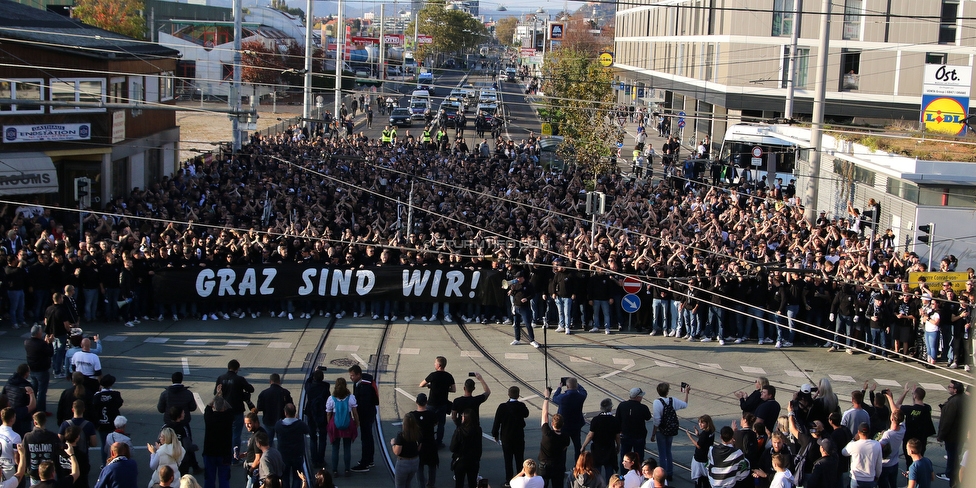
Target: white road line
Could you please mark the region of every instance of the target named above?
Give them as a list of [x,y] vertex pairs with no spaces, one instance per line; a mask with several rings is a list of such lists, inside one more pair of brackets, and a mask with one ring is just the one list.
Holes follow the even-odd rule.
[[105,337],[100,339],[104,342],[122,342],[126,340],[127,338],[126,336],[116,335]]
[[621,368],[624,372],[634,367],[635,363],[633,359],[623,358],[613,358],[613,363],[616,365],[625,365]]
[[190,372],[188,358],[184,357],[182,358],[181,358],[183,373],[186,376],[190,375]]
[[354,353],[351,356],[364,367],[368,366],[368,363],[362,359],[359,355]]
[[336,351],[351,352],[356,352],[358,351],[360,346],[356,345],[341,345],[341,344],[336,346]]
[[838,375],[830,374],[829,377],[834,381],[846,382],[851,383],[855,383],[855,381],[853,377],[846,375]]
[[395,391],[407,397],[412,400],[416,400],[416,396],[399,387],[395,387]]
[[401,355],[418,355],[421,349],[417,348],[401,348],[399,349],[398,350],[398,354]]
[[754,374],[765,375],[766,371],[762,368],[758,367],[744,366],[740,366],[743,372],[748,373]]
[[654,362],[657,366],[661,367],[674,368],[678,368],[678,365],[668,362],[658,360],[654,360]]
[[144,340],[144,343],[164,344],[169,341],[169,338],[163,337],[149,337]]
[[250,343],[250,341],[228,341],[226,347],[239,348],[246,348]]
[[209,341],[209,339],[188,339],[190,340],[186,340],[184,344],[190,346],[201,346],[206,345]]
[[722,369],[720,365],[715,363],[701,363],[697,366],[702,369],[716,369],[720,370]]
[[600,376],[601,379],[605,379],[613,376],[622,372],[621,370],[615,370],[611,372],[604,375]]
[[886,386],[901,387],[900,383],[894,380],[882,379],[876,379],[874,381],[879,385]]
[[788,376],[796,378],[806,378],[807,376],[803,372],[796,370],[785,370],[785,372]]
[[524,402],[525,401],[526,401],[534,399],[538,397],[539,396],[535,394],[524,397],[520,397],[519,400]]
[[479,352],[475,351],[461,351],[460,353],[460,357],[478,358],[482,358],[483,354]]
[[269,348],[276,349],[289,349],[293,346],[291,342],[286,342],[274,341],[269,343],[267,347]]
[[508,359],[523,360],[527,360],[528,358],[528,354],[524,353],[505,353],[505,358]]
[[936,383],[918,383],[921,387],[928,391],[938,390],[939,391],[948,391],[945,387],[940,384]]
[[206,404],[203,401],[199,393],[195,391],[194,390],[193,395],[193,396],[197,405],[197,410],[200,411],[206,410],[205,409]]

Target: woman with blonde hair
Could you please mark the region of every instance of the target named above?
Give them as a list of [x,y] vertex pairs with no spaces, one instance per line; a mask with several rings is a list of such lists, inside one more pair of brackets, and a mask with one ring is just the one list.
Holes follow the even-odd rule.
[[602,475],[594,466],[592,451],[581,451],[571,475],[572,477],[567,488],[602,488],[608,484]]
[[180,479],[180,483],[179,488],[202,488],[201,486],[193,476],[189,474],[185,474]]
[[835,411],[839,413],[839,398],[833,391],[831,383],[829,379],[825,377],[819,381],[817,389],[814,393],[813,402],[808,420],[819,420],[826,425],[828,422],[828,416]]
[[172,468],[174,475],[174,479],[180,478],[179,464],[181,463],[185,453],[178,438],[175,433],[171,428],[165,428],[160,431],[158,442],[154,445],[147,443],[147,449],[151,455],[150,462],[150,468],[153,474],[149,484],[150,488],[155,484],[159,482],[159,470],[160,466],[168,465]]

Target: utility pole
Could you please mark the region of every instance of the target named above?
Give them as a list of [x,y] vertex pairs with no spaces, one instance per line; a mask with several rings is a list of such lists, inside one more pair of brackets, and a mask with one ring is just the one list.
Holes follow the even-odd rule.
[[[233,60],[233,82],[230,91],[230,106],[234,111],[239,113],[241,108],[241,65],[242,61],[241,50],[242,24],[242,0],[233,0],[234,27]],[[239,115],[232,116],[232,129],[233,137],[232,149],[235,153],[241,151],[241,136]]]
[[334,95],[334,108],[333,117],[336,118],[340,117],[342,76],[342,65],[344,61],[345,43],[345,31],[343,17],[343,0],[339,0],[337,5],[336,36],[337,47],[335,68],[336,72]]
[[379,62],[378,71],[380,80],[384,80],[386,78],[385,65],[385,44],[384,40],[385,32],[385,4],[380,4],[380,26],[379,35],[378,58]]
[[794,8],[792,26],[791,48],[787,70],[787,93],[784,117],[788,121],[793,118],[793,114],[795,91],[795,75],[797,71],[798,40],[800,31],[800,17],[802,10],[802,0],[794,0]]
[[803,201],[804,207],[804,217],[811,225],[815,223],[817,211],[816,207],[818,200],[821,160],[822,156],[822,128],[824,120],[827,72],[829,53],[829,29],[831,10],[831,0],[822,0],[822,11],[819,40],[818,44],[817,69],[811,133],[811,143],[812,147],[809,174]]
[[[303,126],[310,127],[312,99],[312,87],[313,40],[312,31],[313,18],[313,0],[306,0],[306,14],[305,51],[304,68],[305,70],[303,96]],[[310,137],[312,131],[310,130]]]

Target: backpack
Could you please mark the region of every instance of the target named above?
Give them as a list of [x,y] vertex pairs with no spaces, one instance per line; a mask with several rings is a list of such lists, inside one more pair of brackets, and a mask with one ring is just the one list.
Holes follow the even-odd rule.
[[670,436],[674,436],[678,434],[679,428],[679,421],[674,408],[673,407],[673,398],[668,398],[668,403],[664,403],[663,399],[659,399],[663,406],[662,415],[658,430],[661,435]]
[[348,428],[350,424],[351,416],[349,405],[349,399],[348,395],[345,399],[339,400],[334,398],[334,414],[333,419],[335,427],[340,430],[343,430]]
[[799,451],[794,458],[794,486],[802,485],[805,475],[805,471],[807,459],[811,446],[815,444],[815,441],[811,440],[801,449]]

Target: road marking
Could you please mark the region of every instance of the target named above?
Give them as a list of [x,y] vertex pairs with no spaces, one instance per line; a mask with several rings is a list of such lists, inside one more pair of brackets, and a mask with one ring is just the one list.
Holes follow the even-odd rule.
[[678,365],[668,362],[658,360],[654,360],[655,364],[660,367],[677,368],[678,368]]
[[396,391],[401,394],[411,399],[411,400],[415,400],[416,398],[415,396],[403,389],[399,387],[396,387],[395,390]]
[[418,355],[421,349],[417,348],[399,348],[398,350],[398,354],[403,355]]
[[127,338],[126,336],[116,335],[105,337],[100,339],[104,342],[122,342],[126,340]]
[[900,383],[894,380],[882,379],[876,379],[874,381],[879,385],[886,386],[901,387]]
[[620,364],[625,365],[621,368],[624,372],[635,366],[635,363],[633,359],[621,358],[613,358],[613,364]]
[[571,362],[590,362],[592,361],[591,357],[581,357],[571,356],[570,359]]
[[852,376],[844,375],[839,375],[829,374],[830,378],[835,381],[838,381],[851,383],[855,383],[855,381]]
[[275,342],[270,342],[267,347],[269,348],[276,349],[289,349],[293,346],[291,342],[287,342],[273,341]]
[[919,386],[923,388],[928,391],[936,390],[941,391],[948,391],[945,387],[940,384],[936,383],[919,383]]
[[699,368],[704,369],[716,369],[720,370],[722,369],[720,365],[715,363],[699,363]]
[[355,353],[351,355],[356,361],[360,363],[361,366],[368,367],[368,363],[362,359],[359,355]]
[[800,378],[807,378],[806,374],[800,371],[796,370],[785,370],[785,372],[789,377]]
[[460,357],[478,358],[482,358],[483,357],[482,353],[475,351],[461,351],[460,353]]
[[762,368],[758,367],[744,366],[740,366],[743,372],[748,373],[754,374],[765,375],[766,371]]
[[209,339],[188,339],[190,340],[186,340],[184,344],[190,346],[201,346],[206,345],[209,341]]
[[360,346],[356,345],[341,345],[341,344],[336,346],[336,351],[353,352],[358,352]]
[[161,337],[149,337],[144,340],[144,343],[148,343],[163,344],[169,341],[169,338]]
[[613,376],[622,372],[621,370],[615,370],[611,372],[604,375],[600,376],[601,379],[605,379]]
[[524,397],[520,397],[519,400],[524,402],[525,401],[531,400],[536,398],[539,396],[534,394]]
[[227,347],[238,348],[246,348],[250,343],[250,341],[228,341],[227,343]]
[[183,373],[185,375],[190,375],[190,372],[188,358],[184,357],[182,358],[181,358]]
[[193,396],[197,405],[197,410],[200,411],[206,410],[205,409],[206,404],[203,401],[199,393],[195,391],[194,390],[193,395]]
[[527,360],[528,358],[528,354],[524,353],[505,353],[505,358],[508,359],[512,359]]

